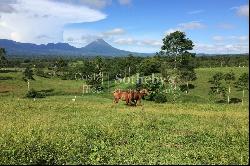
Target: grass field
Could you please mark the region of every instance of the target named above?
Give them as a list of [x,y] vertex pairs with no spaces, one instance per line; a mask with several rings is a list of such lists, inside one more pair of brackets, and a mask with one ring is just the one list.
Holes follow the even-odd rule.
[[[237,104],[213,104],[206,99],[209,88],[208,79],[215,71],[227,71],[231,69],[238,75],[243,72],[248,72],[248,68],[206,68],[197,70],[198,79],[193,83],[195,87],[189,95],[196,96],[186,102],[176,103],[157,104],[149,101],[143,101],[143,106],[133,107],[126,106],[123,101],[116,105],[112,104],[112,94],[91,94],[81,95],[82,81],[65,81],[57,79],[47,79],[36,77],[36,81],[32,81],[31,86],[37,90],[48,89],[54,89],[55,95],[35,100],[22,98],[27,90],[26,83],[21,80],[21,73],[1,73],[0,76],[11,76],[14,80],[0,80],[0,164],[231,164],[249,164],[249,158],[249,99],[247,94],[245,105]],[[236,97],[240,97],[241,93],[233,90],[232,94]],[[71,100],[74,95],[78,95],[75,102]]]

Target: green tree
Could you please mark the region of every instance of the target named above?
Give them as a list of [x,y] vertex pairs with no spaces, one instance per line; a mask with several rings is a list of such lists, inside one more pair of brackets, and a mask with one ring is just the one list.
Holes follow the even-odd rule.
[[246,89],[247,90],[249,90],[249,77],[248,73],[243,73],[235,83],[235,87],[239,90],[242,91],[242,105],[244,104],[243,101]]
[[166,102],[167,100],[166,95],[164,91],[164,86],[159,78],[152,78],[148,79],[145,83],[145,88],[148,89],[149,93],[149,95],[147,97],[148,100],[158,102]]
[[33,75],[33,71],[29,66],[27,67],[26,67],[23,73],[24,77],[23,75],[23,80],[27,82],[28,92],[30,89],[30,80],[35,80],[33,77],[34,73]]
[[210,88],[209,94],[215,97],[218,97],[219,95],[219,100],[222,101],[224,101],[226,92],[226,88],[223,86],[222,81],[224,78],[224,74],[220,72],[216,72],[218,73],[215,73],[209,81],[212,85]]
[[180,72],[180,77],[181,81],[185,83],[186,85],[186,93],[190,92],[189,91],[189,82],[193,81],[197,79],[196,74],[194,70],[194,65],[193,60],[195,56],[195,54],[187,53],[186,54],[184,53],[181,57],[181,61],[179,66],[178,67],[178,68]]
[[0,48],[0,69],[5,66],[5,65],[7,61],[5,57],[6,53],[6,50],[4,48]]
[[191,50],[192,50],[194,46],[192,41],[186,37],[185,33],[180,31],[176,31],[172,33],[171,33],[164,38],[163,39],[163,45],[161,48],[161,50],[165,52],[166,55],[174,57],[174,69],[176,69],[177,65],[177,60],[178,56],[182,55],[185,53],[189,53],[186,51]]
[[29,65],[28,67],[26,67],[23,73],[24,77],[23,77],[25,81],[30,80],[35,80],[33,77],[34,73],[33,75],[33,71],[30,67]]
[[[181,81],[185,82],[187,86],[186,91],[187,94],[189,87],[188,89],[189,82],[194,80],[196,79],[196,75],[194,69],[194,65],[192,64],[192,60],[195,56],[196,55],[189,52],[188,51],[193,49],[194,46],[192,40],[186,37],[185,33],[180,31],[176,31],[172,33],[171,33],[164,38],[163,39],[163,46],[161,47],[161,51],[165,52],[165,56],[166,55],[173,58],[174,67],[174,71],[167,73],[172,73],[175,75],[171,77],[174,78],[174,89],[176,89],[177,84],[180,80]],[[163,69],[161,73],[165,73]]]
[[148,58],[143,60],[140,65],[140,74],[141,72],[144,76],[151,75],[153,73],[159,73],[160,71],[160,67],[161,65],[157,59],[153,57],[152,58]]
[[231,70],[230,72],[225,74],[224,77],[224,79],[228,87],[227,97],[227,101],[229,105],[230,100],[231,88],[233,81],[235,81],[235,72],[234,74]]

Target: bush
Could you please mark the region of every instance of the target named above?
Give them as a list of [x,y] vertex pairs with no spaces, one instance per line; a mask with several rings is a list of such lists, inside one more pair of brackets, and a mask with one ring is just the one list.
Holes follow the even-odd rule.
[[230,101],[230,103],[237,103],[242,102],[242,99],[236,98],[231,98]]
[[167,102],[167,96],[163,93],[157,93],[156,95],[155,93],[154,100],[156,103],[163,103]]
[[138,83],[136,85],[136,89],[144,88],[148,90],[149,94],[149,95],[146,96],[145,99],[151,101],[155,101],[157,103],[163,103],[167,102],[167,96],[164,90],[165,90],[164,84],[161,81],[158,77],[154,78],[149,78],[145,84],[142,84],[139,80]]
[[32,89],[28,91],[26,95],[27,98],[44,98],[45,97],[45,93],[39,92],[33,89]]

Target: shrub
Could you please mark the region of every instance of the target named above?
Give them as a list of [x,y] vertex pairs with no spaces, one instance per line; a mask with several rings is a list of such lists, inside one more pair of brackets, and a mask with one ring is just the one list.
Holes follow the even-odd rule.
[[163,103],[167,102],[167,96],[163,93],[156,93],[154,97],[154,101],[157,103]]
[[32,89],[28,91],[26,95],[27,98],[44,98],[45,97],[45,93],[39,92],[33,89]]
[[149,90],[149,95],[147,96],[146,97],[147,100],[154,101],[157,103],[162,103],[167,102],[167,97],[164,91],[164,86],[160,80],[161,79],[154,78],[154,81],[153,79],[149,79],[147,83],[146,81],[145,88]]

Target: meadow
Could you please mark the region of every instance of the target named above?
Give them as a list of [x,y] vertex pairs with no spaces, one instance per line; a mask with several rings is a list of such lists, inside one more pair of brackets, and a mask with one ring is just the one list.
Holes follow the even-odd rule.
[[[124,88],[130,85],[112,85],[109,93],[91,94],[82,94],[82,81],[62,80],[56,78],[50,79],[35,76],[36,80],[31,82],[31,87],[37,90],[53,89],[53,95],[36,100],[24,98],[28,86],[21,78],[22,72],[0,73],[2,77],[13,78],[6,80],[0,80],[0,164],[231,164],[249,164],[249,100],[248,95],[244,96],[246,103],[226,104],[214,103],[208,100],[209,83],[207,81],[216,71],[227,72],[232,69],[238,77],[242,72],[248,72],[248,68],[226,67],[223,68],[202,68],[196,69],[198,79],[193,82],[195,88],[191,90],[190,94],[184,94],[179,102],[159,104],[143,100],[143,106],[131,107],[120,101],[117,105],[112,103],[112,90],[119,87]],[[240,98],[242,93],[233,89],[232,96]],[[77,97],[75,103],[71,100],[75,94]]]

